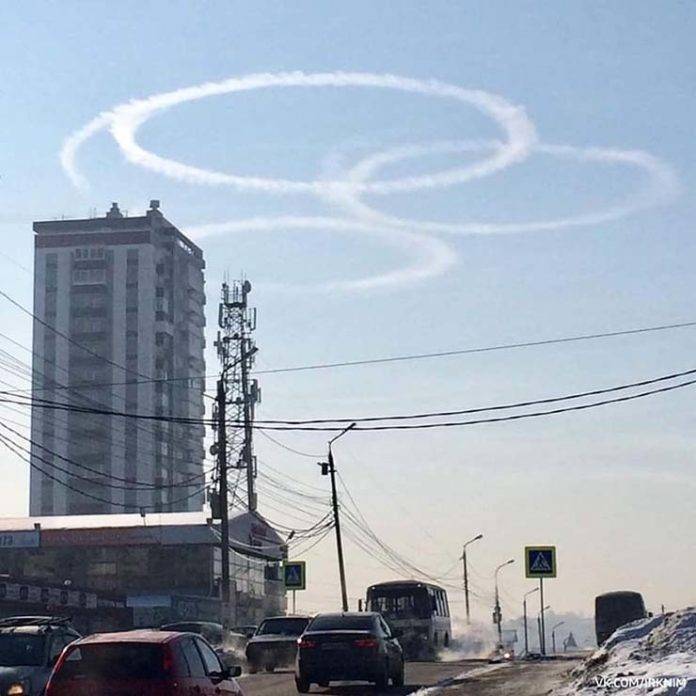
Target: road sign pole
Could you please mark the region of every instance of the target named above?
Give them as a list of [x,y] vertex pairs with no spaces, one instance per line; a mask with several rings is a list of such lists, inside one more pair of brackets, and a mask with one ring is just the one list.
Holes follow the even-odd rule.
[[296,590],[292,590],[292,612],[294,616],[296,613]]
[[543,582],[543,578],[539,578],[540,600],[541,604],[540,617],[540,649],[542,655],[546,655],[545,628],[544,611],[545,604],[544,606]]
[[526,596],[523,600],[523,606],[524,628],[525,650],[525,655],[529,654],[528,635],[527,615],[527,611]]

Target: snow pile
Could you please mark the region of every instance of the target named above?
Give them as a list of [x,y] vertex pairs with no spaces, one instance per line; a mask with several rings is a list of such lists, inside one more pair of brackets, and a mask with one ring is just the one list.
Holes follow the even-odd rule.
[[641,696],[645,694],[652,696],[696,696],[696,606],[680,611],[634,622],[617,630],[593,655],[571,673],[571,683],[553,692],[553,696],[596,696],[614,693],[624,696]]

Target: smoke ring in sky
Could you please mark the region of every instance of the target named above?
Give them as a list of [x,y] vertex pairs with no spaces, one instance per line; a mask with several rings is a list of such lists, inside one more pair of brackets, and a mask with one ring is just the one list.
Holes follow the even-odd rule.
[[349,72],[308,73],[296,72],[255,74],[207,83],[158,94],[119,105],[100,115],[67,139],[60,154],[63,167],[76,185],[84,186],[86,182],[75,166],[75,156],[78,148],[85,140],[104,128],[108,128],[128,161],[177,180],[197,184],[233,186],[241,190],[257,190],[275,193],[320,193],[333,189],[344,190],[347,181],[297,181],[285,179],[244,176],[200,168],[156,155],[142,147],[136,140],[138,129],[154,115],[177,105],[214,96],[264,88],[291,87],[351,87],[382,88],[440,98],[449,98],[474,107],[494,120],[507,136],[507,140],[483,161],[462,167],[455,167],[438,173],[383,181],[362,181],[354,184],[357,191],[384,194],[450,185],[485,176],[525,159],[536,140],[535,128],[521,107],[515,106],[500,96],[480,90],[472,90],[434,80],[421,80],[388,74]]
[[[649,181],[645,188],[622,202],[599,211],[552,219],[523,222],[444,222],[413,220],[385,214],[364,203],[355,188],[347,187],[340,191],[334,191],[324,196],[330,201],[341,206],[352,215],[361,219],[393,227],[415,229],[421,232],[463,234],[493,234],[556,230],[571,227],[586,226],[613,221],[644,209],[667,203],[679,193],[680,187],[676,174],[668,165],[656,157],[644,151],[593,147],[579,147],[538,143],[534,147],[534,152],[584,162],[595,162],[626,165],[640,169],[648,175]],[[500,144],[496,142],[460,141],[443,141],[434,143],[402,146],[379,152],[365,158],[348,170],[347,177],[351,183],[368,179],[386,165],[421,156],[436,154],[470,152],[499,148]]]
[[351,280],[295,284],[262,283],[265,287],[301,290],[314,290],[319,289],[345,291],[364,291],[423,280],[441,275],[456,263],[458,257],[449,246],[437,237],[422,235],[412,231],[393,229],[359,220],[317,216],[281,216],[263,217],[235,220],[187,227],[186,232],[194,240],[225,234],[285,231],[290,229],[323,231],[328,230],[340,233],[359,232],[377,235],[402,252],[416,256],[416,261],[410,265],[379,274]]
[[[607,222],[661,203],[674,196],[680,189],[675,175],[667,165],[644,151],[540,144],[537,140],[535,129],[522,108],[512,105],[501,97],[479,90],[469,90],[434,80],[426,81],[386,74],[285,72],[272,74],[254,74],[162,93],[116,106],[98,116],[67,138],[60,153],[63,168],[78,189],[88,183],[76,167],[76,154],[85,141],[104,129],[110,131],[127,161],[183,182],[264,191],[271,194],[310,193],[349,212],[351,218],[286,216],[253,218],[188,228],[193,237],[254,230],[271,232],[284,229],[328,229],[339,233],[351,231],[373,234],[417,257],[417,262],[404,268],[356,280],[283,287],[355,290],[395,285],[440,275],[457,261],[455,253],[441,240],[422,233],[487,234],[550,230]],[[379,152],[355,164],[341,180],[296,181],[279,178],[250,177],[203,169],[158,156],[140,146],[136,139],[138,130],[151,116],[177,105],[217,95],[275,87],[347,87],[351,86],[384,88],[458,100],[492,117],[508,137],[506,141],[445,141],[422,145],[407,145]],[[362,196],[370,193],[382,195],[454,185],[493,174],[522,161],[535,152],[587,162],[614,162],[641,168],[650,175],[650,184],[644,193],[599,212],[532,222],[454,222],[419,221],[388,215],[364,203]],[[492,154],[474,163],[423,175],[381,180],[373,178],[387,164],[427,154],[483,151],[492,150]]]

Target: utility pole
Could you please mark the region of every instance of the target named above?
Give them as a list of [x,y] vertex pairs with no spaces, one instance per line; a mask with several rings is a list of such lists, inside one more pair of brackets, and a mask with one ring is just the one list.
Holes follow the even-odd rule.
[[553,626],[552,631],[552,654],[555,655],[556,653],[556,647],[555,632],[557,628],[558,628],[566,622],[562,621]]
[[348,612],[349,610],[346,577],[340,523],[340,517],[335,476],[336,472],[334,459],[332,449],[332,444],[339,438],[357,425],[353,423],[346,428],[328,442],[328,462],[319,462],[322,469],[322,475],[330,475],[332,494],[332,503],[337,550],[342,601],[342,612]]
[[530,591],[524,594],[523,601],[524,632],[525,646],[525,654],[529,653],[528,631],[527,614],[527,605],[526,598],[535,592],[539,591],[539,588],[535,588]]
[[217,393],[216,397],[217,413],[217,462],[219,478],[219,498],[218,502],[219,508],[221,536],[221,597],[223,608],[223,627],[228,628],[230,597],[230,574],[229,511],[228,488],[226,425],[226,393],[224,375],[221,376],[217,383]]
[[495,578],[495,600],[494,621],[497,625],[498,641],[498,647],[502,649],[502,613],[499,598],[498,573],[502,568],[515,562],[513,558],[499,565],[495,570],[494,576]]
[[475,537],[463,545],[463,552],[462,556],[463,566],[463,576],[465,599],[466,619],[466,623],[470,625],[470,612],[469,593],[468,578],[467,553],[467,546],[472,543],[483,538],[483,534],[480,534]]

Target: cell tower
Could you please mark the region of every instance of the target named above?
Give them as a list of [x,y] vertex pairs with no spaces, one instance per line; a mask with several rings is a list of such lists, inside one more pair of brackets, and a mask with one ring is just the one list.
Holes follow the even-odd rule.
[[[253,366],[257,349],[251,336],[256,328],[256,309],[248,307],[247,298],[251,290],[251,283],[247,280],[223,283],[218,318],[219,330],[215,344],[221,365],[221,380],[225,396],[224,409],[226,470],[236,469],[240,475],[246,475],[247,499],[245,504],[251,512],[257,509],[257,495],[255,490],[256,460],[253,454],[253,424],[255,407],[260,401],[260,392],[257,381],[250,379],[249,374]],[[233,508],[236,499],[241,501],[235,482],[228,505]],[[220,403],[216,408],[215,420],[218,424],[218,441],[220,437]],[[238,483],[241,476],[236,476]]]

